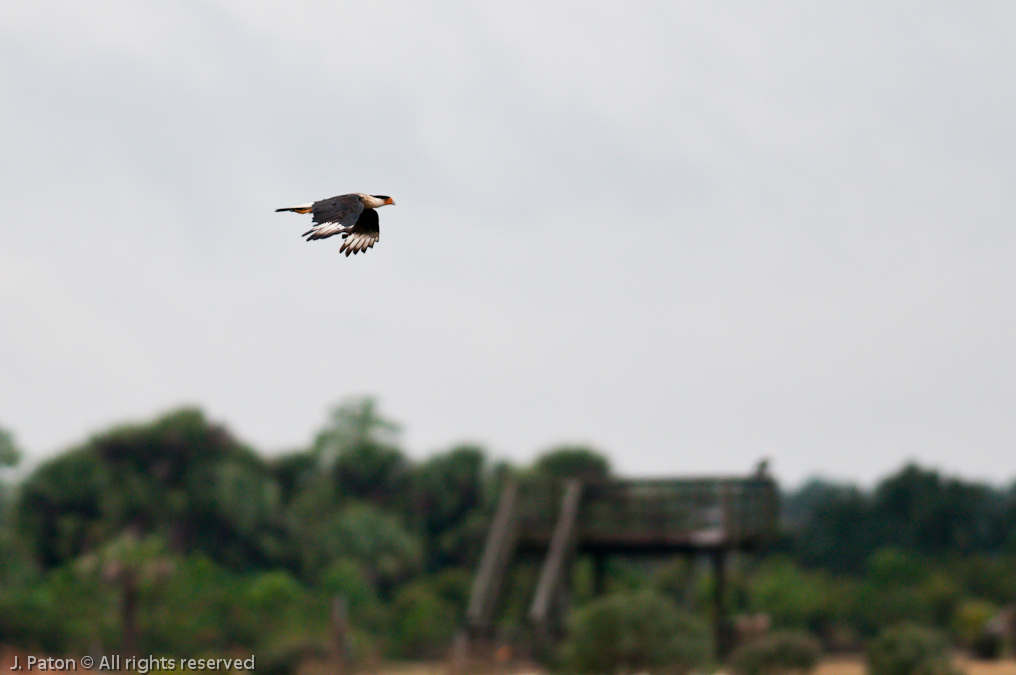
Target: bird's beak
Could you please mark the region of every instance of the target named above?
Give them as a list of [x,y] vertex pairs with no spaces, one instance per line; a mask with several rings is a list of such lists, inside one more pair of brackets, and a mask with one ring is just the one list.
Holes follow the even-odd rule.
[[389,197],[384,203],[387,205],[389,204],[391,205],[395,205],[395,203],[393,199]]

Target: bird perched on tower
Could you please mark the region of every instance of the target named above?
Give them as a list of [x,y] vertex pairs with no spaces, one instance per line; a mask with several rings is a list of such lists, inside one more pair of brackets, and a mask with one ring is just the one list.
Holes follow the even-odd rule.
[[314,226],[302,235],[307,237],[307,241],[326,238],[339,233],[345,241],[339,250],[348,256],[370,248],[379,240],[379,220],[375,209],[388,204],[395,205],[393,198],[383,195],[371,195],[360,193],[354,193],[334,197],[304,205],[277,209],[276,212],[290,211],[298,213],[312,213]]

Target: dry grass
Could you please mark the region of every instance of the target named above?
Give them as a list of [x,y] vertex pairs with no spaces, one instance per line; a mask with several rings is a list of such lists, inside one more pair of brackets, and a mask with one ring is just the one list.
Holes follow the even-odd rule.
[[[1016,675],[1016,659],[990,661],[972,660],[960,657],[955,662],[966,675]],[[865,675],[866,671],[863,657],[847,657],[827,658],[820,662],[812,675]],[[388,664],[380,669],[379,675],[448,675],[448,668],[446,663],[399,663],[397,664]],[[527,668],[525,672],[537,674],[535,669]],[[504,675],[505,671],[501,671],[495,675]],[[515,672],[510,668],[507,672]]]
[[[1016,659],[991,661],[975,660],[960,657],[956,659],[956,665],[967,675],[1016,675]],[[811,675],[864,675],[866,670],[863,657],[844,657],[842,658],[829,658],[822,661]]]
[[1005,660],[989,661],[977,660],[977,661],[959,658],[957,664],[961,670],[969,675],[1016,675],[1016,660],[1010,659]]

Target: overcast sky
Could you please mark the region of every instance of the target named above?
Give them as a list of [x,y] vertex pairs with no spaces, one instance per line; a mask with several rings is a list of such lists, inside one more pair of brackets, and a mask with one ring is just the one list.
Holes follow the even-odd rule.
[[[405,449],[418,458],[469,440],[520,463],[559,443],[588,443],[608,453],[619,472],[634,475],[742,472],[769,455],[775,475],[790,486],[813,474],[868,483],[912,460],[949,472],[1002,484],[1016,477],[1016,9],[1012,2],[366,2],[203,0],[177,2],[36,0],[4,3],[0,25],[0,424],[12,431],[32,464],[119,422],[145,420],[182,404],[194,404],[265,454],[305,446],[336,403],[356,394],[377,395],[383,412],[403,424]],[[273,209],[355,191],[391,195],[398,204],[380,209],[382,240],[365,255],[340,256],[338,239],[304,242],[310,218]]]

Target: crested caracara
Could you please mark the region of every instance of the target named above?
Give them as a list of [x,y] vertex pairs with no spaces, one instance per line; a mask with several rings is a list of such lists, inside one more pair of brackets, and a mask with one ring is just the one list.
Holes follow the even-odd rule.
[[339,250],[348,256],[370,248],[379,240],[379,220],[375,209],[381,206],[395,203],[392,198],[384,195],[369,195],[361,193],[354,193],[334,197],[304,205],[277,209],[276,212],[289,211],[300,213],[312,213],[314,226],[302,235],[307,237],[307,241],[326,238],[340,233],[345,241]]

